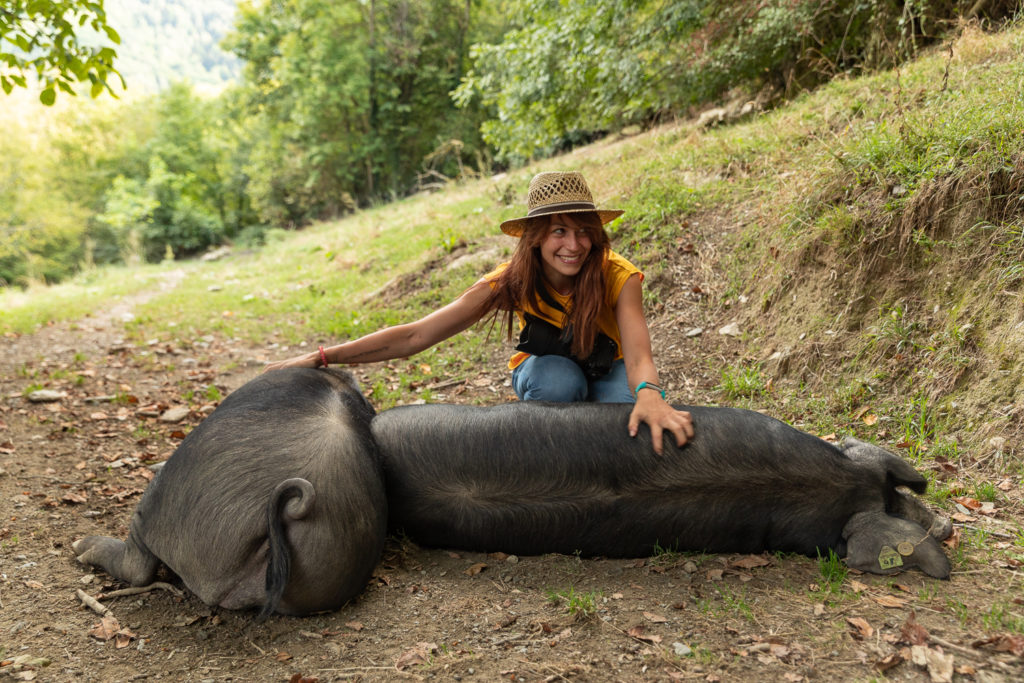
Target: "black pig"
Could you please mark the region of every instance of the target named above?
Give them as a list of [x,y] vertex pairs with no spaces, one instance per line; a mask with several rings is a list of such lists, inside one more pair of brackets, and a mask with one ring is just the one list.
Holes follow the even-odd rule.
[[102,567],[113,576],[138,586],[151,582],[162,561],[205,603],[233,609],[255,607],[265,616],[273,612],[301,614],[338,608],[361,590],[379,558],[386,533],[386,502],[379,460],[368,427],[374,412],[348,372],[292,368],[263,374],[229,395],[208,418],[187,436],[145,492],[132,517],[127,541],[92,535],[73,544],[80,561]]
[[856,569],[885,574],[916,566],[933,577],[947,578],[951,567],[937,542],[949,534],[951,526],[897,486],[923,493],[927,481],[906,462],[880,448],[851,439],[840,448],[759,413],[737,409],[678,406],[692,413],[696,436],[680,449],[668,434],[663,456],[654,454],[647,430],[634,439],[627,435],[628,405],[519,403],[487,408],[441,405],[403,407],[381,412],[371,423],[384,462],[391,526],[424,545],[531,555],[551,552],[624,557],[650,555],[655,545],[680,550],[749,553],[783,551],[812,555],[832,549]]

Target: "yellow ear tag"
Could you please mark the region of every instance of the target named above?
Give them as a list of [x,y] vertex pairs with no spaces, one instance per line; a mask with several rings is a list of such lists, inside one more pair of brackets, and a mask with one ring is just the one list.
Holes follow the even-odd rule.
[[883,546],[878,557],[878,562],[881,569],[892,569],[903,565],[903,560],[900,554],[895,550],[888,546]]

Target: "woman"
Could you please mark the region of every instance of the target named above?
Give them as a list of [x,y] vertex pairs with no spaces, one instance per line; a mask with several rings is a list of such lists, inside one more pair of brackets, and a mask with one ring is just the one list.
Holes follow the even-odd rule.
[[642,307],[642,272],[612,250],[603,225],[623,214],[618,210],[597,210],[586,182],[578,172],[549,172],[536,175],[530,182],[527,216],[502,222],[501,231],[521,239],[511,260],[485,276],[453,302],[415,322],[383,329],[355,340],[268,365],[268,370],[290,367],[319,367],[334,363],[367,363],[414,355],[466,329],[490,313],[496,317],[505,312],[508,335],[512,337],[514,317],[521,328],[520,343],[510,361],[515,391],[521,400],[626,402],[635,404],[628,423],[629,435],[635,436],[641,421],[650,427],[655,452],[662,453],[663,432],[671,431],[680,447],[694,434],[689,413],[671,408],[658,384],[648,329]]

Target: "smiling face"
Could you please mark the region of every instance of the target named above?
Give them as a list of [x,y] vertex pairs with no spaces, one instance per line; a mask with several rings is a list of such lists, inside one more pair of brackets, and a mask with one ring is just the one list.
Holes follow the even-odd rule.
[[572,214],[553,214],[548,227],[539,248],[545,278],[558,291],[564,293],[571,289],[573,280],[580,271],[593,246],[591,237],[583,223],[574,219]]

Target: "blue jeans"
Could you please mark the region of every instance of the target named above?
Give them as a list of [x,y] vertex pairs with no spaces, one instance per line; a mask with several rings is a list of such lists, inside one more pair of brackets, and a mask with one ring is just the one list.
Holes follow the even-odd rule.
[[578,365],[569,358],[557,355],[531,356],[513,370],[512,379],[513,387],[519,399],[525,401],[532,400],[556,402],[581,402],[586,401],[610,403],[635,403],[635,398],[628,385],[624,361],[620,359],[614,362],[611,369],[605,376],[595,380],[588,380]]

